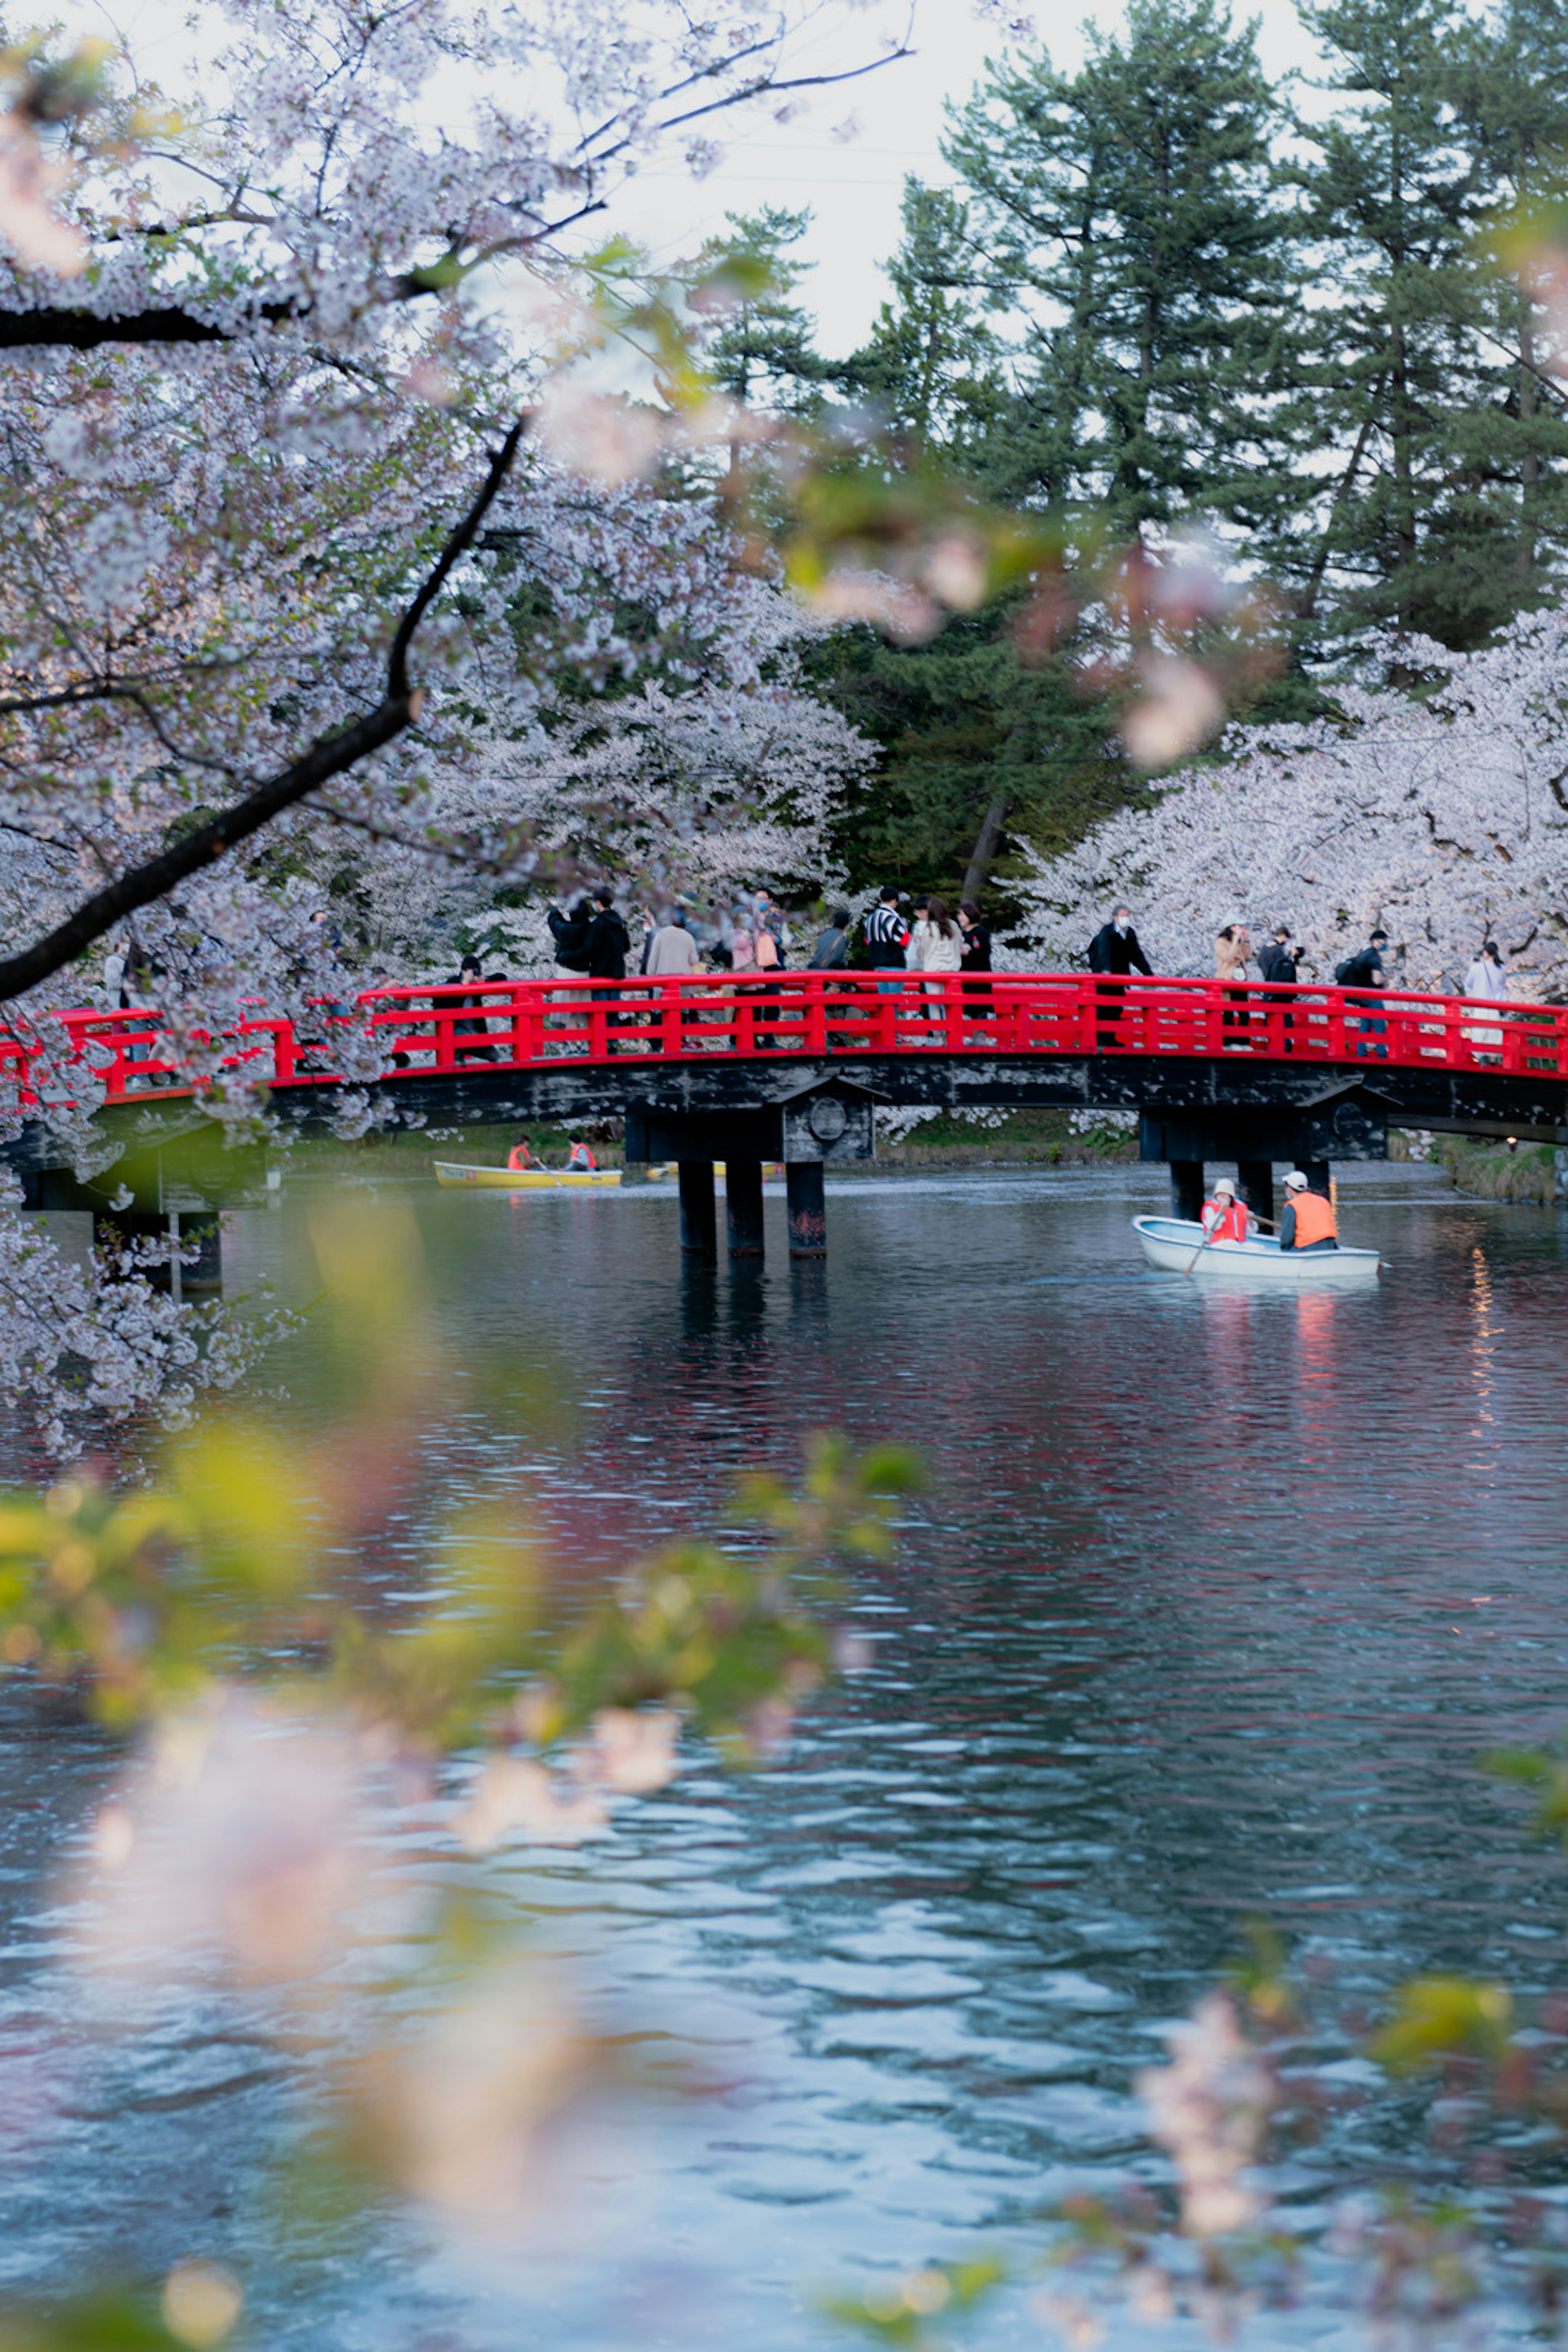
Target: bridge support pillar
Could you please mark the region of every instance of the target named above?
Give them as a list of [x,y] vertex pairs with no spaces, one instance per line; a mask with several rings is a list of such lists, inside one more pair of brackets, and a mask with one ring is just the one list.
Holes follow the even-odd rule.
[[1205,1195],[1205,1164],[1201,1160],[1173,1159],[1169,1161],[1171,1213],[1174,1218],[1190,1222],[1200,1221]]
[[726,1162],[726,1192],[729,1254],[733,1257],[761,1257],[764,1251],[762,1164],[758,1160],[729,1158]]
[[178,1295],[184,1299],[196,1299],[220,1296],[222,1289],[222,1244],[220,1214],[216,1210],[178,1213],[177,1228],[183,1261],[178,1269]]
[[1273,1221],[1274,1215],[1273,1170],[1270,1160],[1237,1160],[1237,1185],[1239,1195],[1246,1207],[1261,1220]]
[[717,1255],[716,1215],[713,1161],[682,1160],[678,1165],[682,1253],[692,1256],[714,1261]]
[[820,1258],[826,1253],[824,1167],[820,1160],[789,1162],[786,1166],[786,1181],[790,1255],[795,1258]]
[[[139,1243],[162,1244],[169,1242],[174,1220],[167,1213],[130,1210],[120,1211],[95,1211],[92,1215],[94,1249],[112,1256]],[[134,1271],[142,1271],[153,1292],[172,1296],[174,1268],[168,1260],[135,1270],[121,1278],[131,1279]]]

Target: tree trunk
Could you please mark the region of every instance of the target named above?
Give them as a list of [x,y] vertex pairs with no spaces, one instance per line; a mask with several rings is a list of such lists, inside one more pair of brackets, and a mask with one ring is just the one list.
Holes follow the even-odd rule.
[[1398,566],[1397,614],[1402,626],[1410,626],[1411,576],[1416,553],[1415,503],[1414,479],[1415,415],[1410,397],[1404,329],[1396,322],[1391,337],[1393,364],[1390,370],[1394,486],[1394,519]]
[[987,882],[1001,843],[1003,830],[1012,800],[1011,792],[1004,790],[997,793],[986,809],[964,877],[961,892],[961,899],[977,901]]
[[1376,382],[1348,465],[1336,489],[1310,572],[1306,591],[1298,607],[1298,617],[1306,621],[1312,618],[1331,551],[1338,519],[1352,492],[1363,461],[1387,379],[1382,376]]
[[1522,300],[1520,335],[1519,415],[1527,433],[1521,474],[1521,538],[1518,569],[1525,583],[1531,583],[1535,575],[1540,501],[1540,457],[1528,440],[1528,429],[1538,411],[1538,388],[1535,325],[1532,306],[1527,295]]

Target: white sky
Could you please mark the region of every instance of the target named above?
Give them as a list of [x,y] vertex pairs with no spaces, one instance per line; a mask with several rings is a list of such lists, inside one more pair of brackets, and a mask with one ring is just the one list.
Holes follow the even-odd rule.
[[[691,254],[731,211],[755,211],[766,204],[812,207],[816,215],[808,241],[796,251],[816,265],[802,295],[819,320],[823,350],[839,357],[861,341],[888,290],[879,266],[899,243],[899,202],[907,172],[935,183],[949,178],[939,152],[947,100],[964,99],[1004,39],[995,27],[975,22],[965,0],[918,0],[914,57],[889,64],[858,81],[819,93],[800,119],[783,126],[763,118],[727,147],[721,165],[702,181],[693,181],[674,155],[656,171],[645,168],[612,223],[649,247],[661,263]],[[1316,53],[1297,18],[1292,0],[1240,0],[1236,18],[1258,15],[1262,62],[1275,79],[1294,68],[1316,72]],[[1036,20],[1057,67],[1070,70],[1082,56],[1083,18],[1111,27],[1123,21],[1120,0],[1096,0],[1087,10],[1038,7]],[[814,71],[871,53],[868,19],[842,19],[832,47],[811,59]],[[858,121],[859,134],[847,141],[833,135],[849,116]]]

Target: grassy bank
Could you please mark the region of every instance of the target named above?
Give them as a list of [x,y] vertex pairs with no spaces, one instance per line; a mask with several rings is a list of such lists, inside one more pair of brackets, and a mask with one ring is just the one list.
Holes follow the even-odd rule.
[[1446,1169],[1458,1190],[1474,1197],[1550,1205],[1555,1198],[1554,1147],[1550,1144],[1521,1143],[1511,1152],[1503,1145],[1472,1142],[1460,1137],[1440,1136],[1434,1139],[1433,1161]]
[[[990,1166],[1111,1164],[1137,1160],[1137,1137],[1108,1128],[1082,1135],[1072,1133],[1066,1110],[1022,1110],[984,1129],[945,1116],[921,1122],[904,1141],[879,1143],[877,1165],[883,1169],[952,1170]],[[560,1166],[574,1139],[562,1128],[536,1122],[526,1127],[477,1126],[389,1136],[371,1135],[352,1143],[303,1145],[279,1158],[285,1172],[319,1177],[357,1177],[372,1181],[429,1177],[436,1158],[497,1165],[502,1163],[513,1142],[524,1134],[535,1157]],[[599,1165],[615,1168],[625,1164],[619,1121],[584,1130]]]

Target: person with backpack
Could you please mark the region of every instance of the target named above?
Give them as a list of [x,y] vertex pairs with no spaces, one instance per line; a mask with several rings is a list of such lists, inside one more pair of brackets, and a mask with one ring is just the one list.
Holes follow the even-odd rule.
[[[1269,984],[1279,984],[1286,981],[1294,982],[1297,976],[1294,959],[1291,954],[1289,927],[1279,924],[1275,929],[1271,938],[1264,942],[1258,950],[1256,960],[1263,981]],[[1291,965],[1288,973],[1279,968],[1284,962]]]
[[[619,983],[625,980],[627,957],[631,949],[630,936],[626,921],[616,908],[614,890],[608,885],[597,887],[593,893],[592,910],[582,945],[587,976],[594,981]],[[619,988],[595,987],[590,992],[594,1003],[615,999]],[[609,1027],[620,1027],[624,1016],[614,1013],[609,1015]]]
[[[1365,947],[1336,966],[1334,977],[1336,985],[1348,990],[1380,986],[1385,982],[1385,970],[1383,952],[1387,944],[1387,933],[1379,926],[1373,929]],[[1386,1034],[1387,1023],[1361,1017],[1346,1025],[1366,1035],[1382,1036]],[[1361,1045],[1352,1049],[1357,1058],[1387,1058],[1387,1046]],[[1378,996],[1357,995],[1353,1000],[1359,1013],[1383,1010],[1383,1000]]]
[[572,906],[553,906],[548,910],[547,920],[553,944],[555,976],[565,979],[583,978],[588,970],[585,941],[590,918],[589,900],[583,895]]
[[847,963],[850,917],[847,908],[840,908],[834,910],[826,928],[818,936],[807,966],[810,970],[833,971],[844,969]]
[[[1293,945],[1289,927],[1278,926],[1272,939],[1258,950],[1258,961],[1265,981],[1271,986],[1295,985],[1299,979],[1299,948]],[[1288,1011],[1282,1014],[1285,1055],[1293,1055],[1294,1013]]]
[[[808,962],[807,969],[840,974],[847,968],[851,917],[847,908],[840,907],[833,910],[826,928],[819,934]],[[847,1032],[830,1030],[827,1034],[829,1047],[837,1049],[854,1042]],[[845,992],[840,988],[831,1001],[836,1003],[842,1003]]]
[[[1153,976],[1132,924],[1131,910],[1123,903],[1115,908],[1111,918],[1093,938],[1087,952],[1090,971],[1124,978],[1133,971]],[[1116,1025],[1121,1021],[1124,989],[1110,980],[1102,980],[1096,991],[1098,1004],[1097,1048],[1113,1047],[1119,1043]]]

